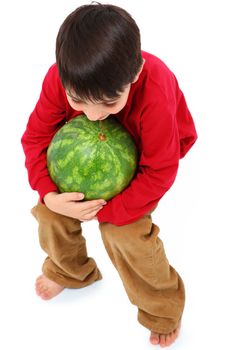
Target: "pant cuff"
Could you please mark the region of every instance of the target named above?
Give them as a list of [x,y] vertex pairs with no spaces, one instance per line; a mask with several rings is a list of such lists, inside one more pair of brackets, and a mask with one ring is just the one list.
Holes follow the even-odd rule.
[[91,275],[93,276],[87,276],[89,277],[87,281],[80,281],[72,278],[68,278],[64,276],[58,272],[53,272],[48,269],[43,265],[42,270],[43,274],[49,279],[66,288],[79,289],[83,288],[91,284],[100,280],[103,278],[101,272],[97,268]]
[[144,315],[140,313],[140,310],[138,313],[138,322],[143,326],[153,332],[161,334],[168,334],[172,332],[177,329],[178,325],[180,320],[177,322],[171,319],[163,319],[152,316],[149,316],[154,319],[150,321],[151,320],[146,319]]

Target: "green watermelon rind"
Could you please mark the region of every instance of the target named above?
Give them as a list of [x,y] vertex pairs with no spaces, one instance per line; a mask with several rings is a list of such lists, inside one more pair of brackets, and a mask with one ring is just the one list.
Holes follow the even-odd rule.
[[[115,196],[128,186],[135,174],[137,166],[137,149],[132,137],[114,117],[110,117],[100,122],[93,122],[88,120],[86,116],[82,115],[72,119],[59,129],[53,138],[48,148],[47,155],[47,164],[49,172],[51,178],[58,188],[60,192],[80,192],[85,194],[85,200],[102,198],[108,200]],[[106,141],[100,141],[98,136],[101,132],[102,128],[106,137]],[[84,145],[85,153],[82,150]]]

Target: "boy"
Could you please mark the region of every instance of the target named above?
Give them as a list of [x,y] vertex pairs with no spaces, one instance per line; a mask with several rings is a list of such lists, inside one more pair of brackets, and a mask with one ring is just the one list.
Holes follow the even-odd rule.
[[[31,187],[39,192],[40,199],[39,204],[31,210],[39,224],[39,237],[41,246],[48,255],[42,269],[43,273],[36,281],[36,292],[42,299],[49,299],[55,296],[65,288],[82,288],[102,278],[95,261],[87,256],[85,240],[81,233],[81,222],[97,218],[100,224],[100,230],[104,244],[110,258],[121,278],[130,301],[138,307],[138,321],[151,331],[150,339],[151,343],[167,346],[174,342],[179,332],[185,297],[182,279],[168,262],[163,247],[162,241],[158,238],[159,228],[153,224],[150,213],[156,208],[158,202],[174,182],[180,158],[184,156],[194,143],[197,137],[194,124],[183,95],[173,74],[163,62],[153,55],[141,51],[139,30],[135,22],[127,12],[117,6],[97,4],[80,6],[66,18],[59,31],[56,43],[56,64],[51,66],[44,80],[40,97],[35,108],[30,117],[22,140]],[[46,163],[46,150],[55,132],[68,120],[84,112],[91,121],[103,120],[111,114],[119,120],[133,137],[140,155],[137,174],[126,189],[107,203],[103,200],[82,201],[85,195],[81,193],[60,193],[48,174]]]

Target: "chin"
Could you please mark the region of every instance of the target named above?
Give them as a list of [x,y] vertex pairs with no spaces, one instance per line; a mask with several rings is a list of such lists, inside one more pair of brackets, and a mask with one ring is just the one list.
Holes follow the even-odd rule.
[[108,115],[98,119],[99,120],[103,120],[109,117],[110,114]]

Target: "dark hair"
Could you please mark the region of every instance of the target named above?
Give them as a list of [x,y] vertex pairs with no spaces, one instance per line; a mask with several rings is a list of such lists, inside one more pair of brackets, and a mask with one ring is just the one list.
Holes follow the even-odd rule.
[[73,91],[76,95],[82,99],[95,101],[102,100],[103,97],[112,98],[118,97],[126,85],[132,82],[137,74],[143,62],[141,54],[140,32],[138,27],[131,15],[121,8],[113,5],[96,3],[89,5],[84,5],[78,8],[67,17],[61,26],[58,33],[56,43],[56,60],[60,78],[64,87],[69,91]]

